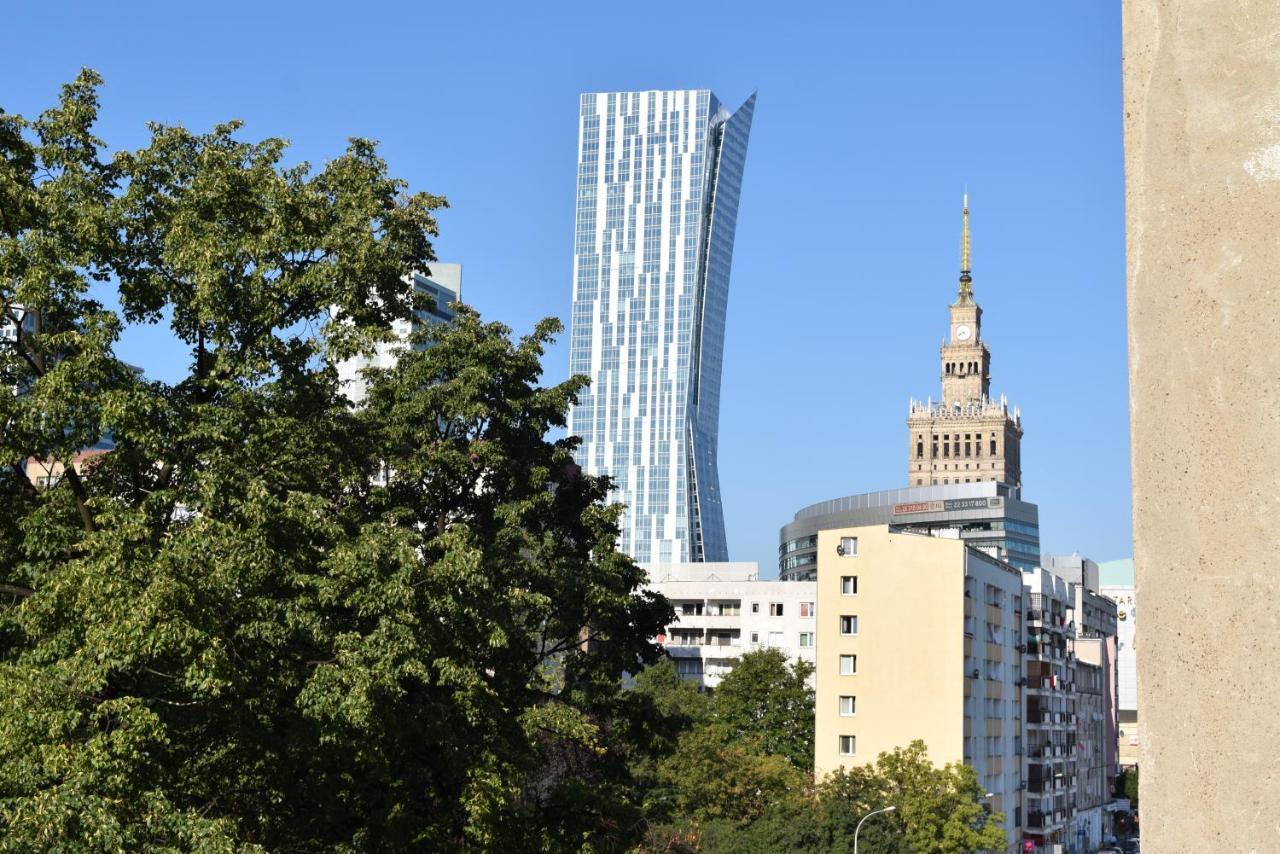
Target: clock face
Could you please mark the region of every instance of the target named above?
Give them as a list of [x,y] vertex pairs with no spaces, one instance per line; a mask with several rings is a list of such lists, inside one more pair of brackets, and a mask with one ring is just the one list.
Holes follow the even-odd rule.
[[972,331],[970,327],[966,325],[962,325],[957,328],[955,333],[957,340],[964,341],[968,340],[971,337]]

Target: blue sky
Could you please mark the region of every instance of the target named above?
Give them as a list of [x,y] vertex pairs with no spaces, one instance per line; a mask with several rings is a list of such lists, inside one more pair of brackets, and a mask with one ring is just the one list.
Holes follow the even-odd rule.
[[[961,193],[970,190],[975,290],[993,357],[993,393],[1005,393],[1024,413],[1024,497],[1040,505],[1043,548],[1111,559],[1132,554],[1125,335],[1120,9],[1115,3],[484,3],[135,3],[119,6],[47,2],[6,3],[6,50],[0,53],[0,108],[25,114],[45,108],[82,65],[104,74],[102,134],[113,148],[143,145],[149,119],[201,129],[233,117],[246,121],[246,137],[286,136],[296,158],[323,163],[355,135],[377,139],[394,172],[416,188],[449,196],[437,254],[464,265],[464,296],[485,315],[525,332],[539,316],[569,317],[578,92],[661,88],[711,88],[732,107],[759,89],[739,216],[725,355],[720,464],[731,556],[776,572],[777,531],[800,506],[839,495],[905,485],[907,400],[938,393],[937,360],[957,277]],[[160,330],[139,330],[124,341],[121,354],[159,378],[173,370],[175,350]],[[567,375],[567,344],[547,355],[548,381]]]

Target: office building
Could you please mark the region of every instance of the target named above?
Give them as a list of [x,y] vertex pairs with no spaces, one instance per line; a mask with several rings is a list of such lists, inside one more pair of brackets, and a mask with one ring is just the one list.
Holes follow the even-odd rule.
[[449,304],[461,301],[462,265],[432,261],[426,273],[415,272],[405,277],[406,285],[412,287],[418,294],[430,297],[434,303],[430,309],[419,312],[411,319],[393,321],[392,328],[398,340],[378,344],[373,353],[367,356],[341,362],[337,367],[340,382],[349,399],[358,404],[364,399],[367,387],[362,371],[368,368],[388,369],[395,366],[396,356],[407,340],[425,324],[446,323],[455,317]]
[[1038,507],[1014,496],[1011,488],[994,480],[904,488],[853,495],[821,502],[802,508],[780,532],[779,577],[788,580],[814,580],[817,566],[817,532],[834,528],[886,524],[899,531],[926,534],[957,534],[965,543],[1022,569],[1034,568],[1040,559]]
[[880,754],[922,739],[934,764],[962,762],[974,768],[994,810],[1005,813],[1010,848],[1020,843],[1020,823],[1022,660],[1017,648],[1022,634],[1022,574],[1018,569],[952,537],[938,537],[895,531],[886,525],[875,525],[818,531],[815,771],[820,776],[839,768],[873,763]]
[[673,659],[680,676],[713,690],[744,653],[766,648],[780,649],[789,659],[814,663],[816,588],[814,584],[759,580],[756,563],[702,563],[644,565],[650,576],[648,587],[669,599],[677,615],[658,640]]
[[957,298],[950,306],[950,335],[940,347],[941,399],[909,402],[908,421],[908,485],[916,486],[990,481],[1007,485],[1013,498],[1021,497],[1020,441],[1023,434],[1019,410],[1010,408],[1006,399],[993,400],[990,396],[991,354],[981,335],[982,310],[973,297],[970,257],[969,212],[966,193],[963,209],[961,268]]
[[1100,563],[1100,579],[1101,593],[1116,603],[1117,613],[1117,698],[1119,726],[1117,736],[1119,766],[1124,767],[1139,765],[1143,735],[1141,717],[1138,704],[1136,646],[1136,588],[1134,582],[1132,558]]
[[19,330],[25,333],[34,332],[36,318],[34,314],[26,311],[22,306],[16,303],[12,303],[7,306],[7,310],[0,316],[0,342],[12,342],[18,340]]
[[619,547],[643,563],[726,562],[727,547],[717,467],[719,401],[726,312],[738,203],[755,95],[731,112],[708,90],[583,94],[580,105],[570,370],[592,380],[569,415],[569,432],[582,438],[575,459],[587,473],[612,477],[615,499],[625,504]]

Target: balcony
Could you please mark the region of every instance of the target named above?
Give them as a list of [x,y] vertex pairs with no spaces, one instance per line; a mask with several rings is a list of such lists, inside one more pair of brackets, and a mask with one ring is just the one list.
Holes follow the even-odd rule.
[[1033,811],[1026,814],[1027,829],[1042,832],[1046,832],[1057,829],[1065,823],[1064,811],[1046,813]]

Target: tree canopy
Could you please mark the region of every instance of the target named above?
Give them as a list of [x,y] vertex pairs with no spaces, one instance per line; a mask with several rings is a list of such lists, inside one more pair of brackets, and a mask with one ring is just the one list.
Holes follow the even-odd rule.
[[[94,133],[99,78],[85,71],[41,117],[0,116],[0,307],[14,335],[0,353],[0,653],[0,850],[322,850],[617,847],[639,819],[622,740],[630,701],[617,690],[618,674],[656,657],[651,639],[670,616],[664,600],[640,592],[641,570],[615,548],[618,508],[606,504],[607,482],[583,475],[572,463],[573,438],[550,440],[585,381],[540,387],[541,355],[560,325],[546,320],[522,338],[460,306],[451,325],[428,329],[392,370],[371,371],[367,404],[358,408],[344,395],[334,365],[391,338],[391,324],[420,308],[403,276],[430,267],[440,197],[410,192],[363,139],[321,168],[287,163],[284,141],[246,142],[234,121],[205,132],[154,125],[146,148],[107,155]],[[114,354],[128,323],[164,324],[191,354],[183,378],[171,384],[146,379]],[[82,476],[71,465],[55,487],[37,490],[21,471],[24,459],[71,461],[80,449],[109,434],[115,447]]]

